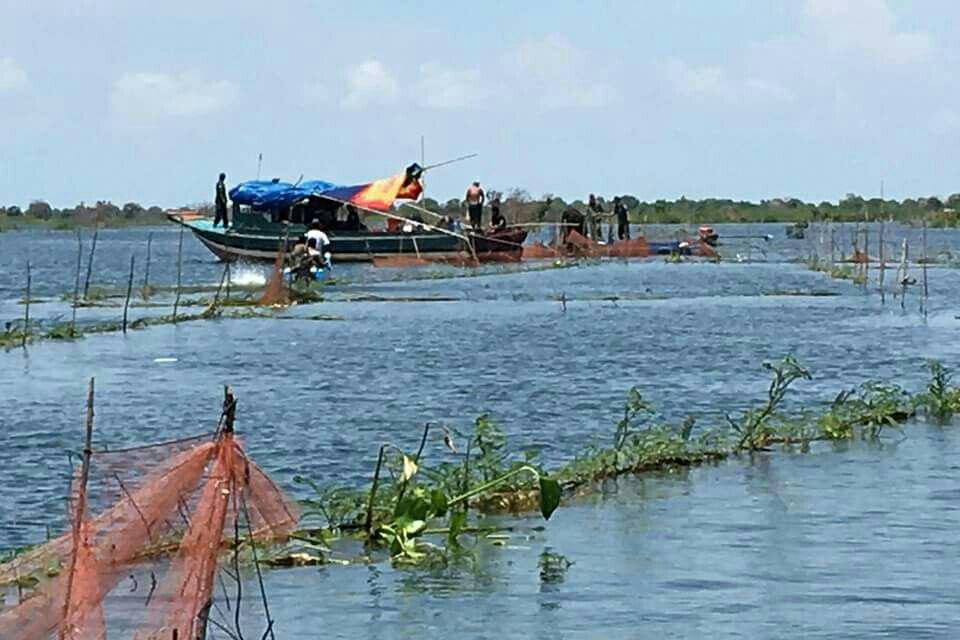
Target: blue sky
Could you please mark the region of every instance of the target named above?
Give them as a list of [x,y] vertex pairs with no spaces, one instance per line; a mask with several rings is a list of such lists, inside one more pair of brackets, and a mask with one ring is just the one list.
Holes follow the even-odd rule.
[[59,207],[101,199],[167,206],[210,200],[217,172],[226,171],[230,184],[255,177],[260,152],[264,176],[295,180],[299,176],[352,183],[392,174],[419,157],[422,134],[429,162],[475,152],[480,157],[429,174],[428,194],[442,199],[459,196],[473,178],[501,191],[514,187],[571,198],[628,192],[644,199],[711,196],[753,199],[794,196],[810,200],[836,200],[848,192],[875,195],[884,179],[888,197],[960,192],[956,143],[960,132],[959,3],[942,0],[851,0],[632,2],[351,2],[170,0],[160,3],[108,0],[0,1],[0,204],[45,199]]

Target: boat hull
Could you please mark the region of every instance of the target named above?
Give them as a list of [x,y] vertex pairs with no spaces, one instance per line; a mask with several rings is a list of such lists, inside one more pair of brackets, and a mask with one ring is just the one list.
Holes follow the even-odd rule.
[[[328,233],[330,240],[330,251],[337,262],[367,262],[395,256],[408,256],[435,261],[457,262],[471,256],[471,250],[462,239],[450,234],[436,231],[402,232],[380,231],[337,231]],[[170,215],[170,219],[192,231],[200,242],[223,262],[248,261],[273,262],[284,241],[283,237],[241,230],[214,228],[209,217]],[[512,261],[520,259],[526,232],[518,229],[509,229],[488,238],[477,236],[474,241],[477,257],[482,261]],[[285,251],[289,252],[299,240],[299,233],[286,238]]]

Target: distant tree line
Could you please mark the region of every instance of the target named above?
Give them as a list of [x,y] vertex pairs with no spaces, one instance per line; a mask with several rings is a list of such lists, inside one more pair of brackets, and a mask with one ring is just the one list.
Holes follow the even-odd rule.
[[[808,203],[796,198],[777,198],[755,202],[720,198],[663,200],[647,202],[628,194],[620,196],[635,223],[667,223],[688,224],[732,222],[806,222],[831,220],[841,222],[892,220],[907,223],[926,218],[931,226],[957,226],[960,222],[960,192],[942,200],[936,196],[900,200],[873,198],[867,199],[851,193],[838,202]],[[501,196],[501,208],[511,223],[556,222],[569,206],[585,211],[586,205],[581,199],[568,202],[549,193],[535,200],[526,190],[512,189]],[[450,216],[462,215],[463,205],[461,200],[453,199],[442,203],[427,197],[423,203],[424,207],[438,214]],[[605,211],[612,212],[612,198],[599,197]]]
[[129,202],[120,207],[108,201],[99,201],[92,205],[81,203],[75,207],[59,209],[42,200],[37,200],[30,203],[25,210],[16,205],[4,207],[0,205],[0,215],[12,219],[21,219],[25,222],[41,221],[51,223],[51,227],[100,224],[107,226],[141,223],[145,224],[161,222],[165,219],[165,211],[156,205],[146,208],[135,202]]

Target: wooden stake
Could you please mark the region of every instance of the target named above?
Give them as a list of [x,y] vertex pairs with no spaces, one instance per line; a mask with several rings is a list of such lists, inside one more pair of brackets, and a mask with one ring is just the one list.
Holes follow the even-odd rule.
[[884,246],[885,224],[881,219],[879,230],[879,263],[878,283],[881,300],[881,304],[885,306],[885,293],[884,289],[885,271],[885,255]]
[[152,240],[153,232],[149,232],[147,240],[146,260],[145,267],[144,282],[143,287],[145,295],[147,294],[149,285]]
[[94,417],[94,388],[95,380],[91,377],[88,389],[86,419],[86,431],[82,465],[74,516],[72,525],[73,533],[73,544],[63,609],[63,623],[58,635],[60,640],[65,640],[72,636],[68,627],[71,601],[76,565],[76,561],[81,541],[81,529],[86,507],[86,490],[89,477],[90,462],[92,454],[92,436]]
[[128,284],[124,306],[122,324],[122,332],[126,335],[128,315],[128,309],[132,290],[135,262],[135,254],[131,254]]
[[929,293],[928,284],[928,269],[927,264],[928,260],[927,251],[927,218],[925,213],[923,217],[922,234],[922,268],[923,290],[923,301],[922,308],[924,317],[926,317],[928,312],[928,297]]
[[82,251],[83,247],[82,242],[82,237],[79,228],[77,232],[78,249],[77,264],[74,293],[73,298],[71,325],[71,336],[76,335],[76,325],[77,305],[79,297],[80,280],[82,265]]
[[385,450],[387,445],[382,445],[379,451],[378,458],[373,478],[372,485],[368,502],[368,506],[364,528],[369,538],[372,527],[374,503],[379,481],[379,477]]
[[26,347],[27,340],[29,332],[29,316],[31,292],[31,282],[32,278],[30,261],[28,259],[27,264],[27,273],[25,307],[24,326],[22,336],[22,347]]
[[898,272],[898,276],[901,288],[901,309],[905,310],[905,297],[907,285],[908,265],[908,255],[909,247],[907,238],[902,239],[901,260]]
[[177,281],[175,299],[173,310],[173,322],[177,323],[177,314],[181,295],[182,273],[182,251],[184,232],[184,227],[182,224],[180,228],[177,258]]
[[83,293],[84,300],[88,297],[88,293],[92,274],[92,269],[97,242],[99,229],[99,225],[96,225],[92,241],[91,251],[89,255]]

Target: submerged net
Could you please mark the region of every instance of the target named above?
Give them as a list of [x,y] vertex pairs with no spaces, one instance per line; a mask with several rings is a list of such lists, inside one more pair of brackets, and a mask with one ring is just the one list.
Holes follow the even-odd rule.
[[45,640],[52,634],[72,640],[102,640],[106,631],[102,602],[136,564],[174,552],[141,618],[139,638],[170,638],[175,628],[180,638],[196,638],[213,598],[213,584],[224,535],[238,527],[244,511],[250,538],[263,541],[287,536],[299,519],[294,505],[260,468],[250,461],[231,431],[210,440],[210,436],[146,447],[92,454],[90,480],[85,488],[75,483],[73,503],[88,502],[90,516],[79,523],[76,539],[73,532],[52,540],[0,568],[0,583],[8,583],[22,576],[55,574],[18,605],[0,612],[0,638],[14,640]]

